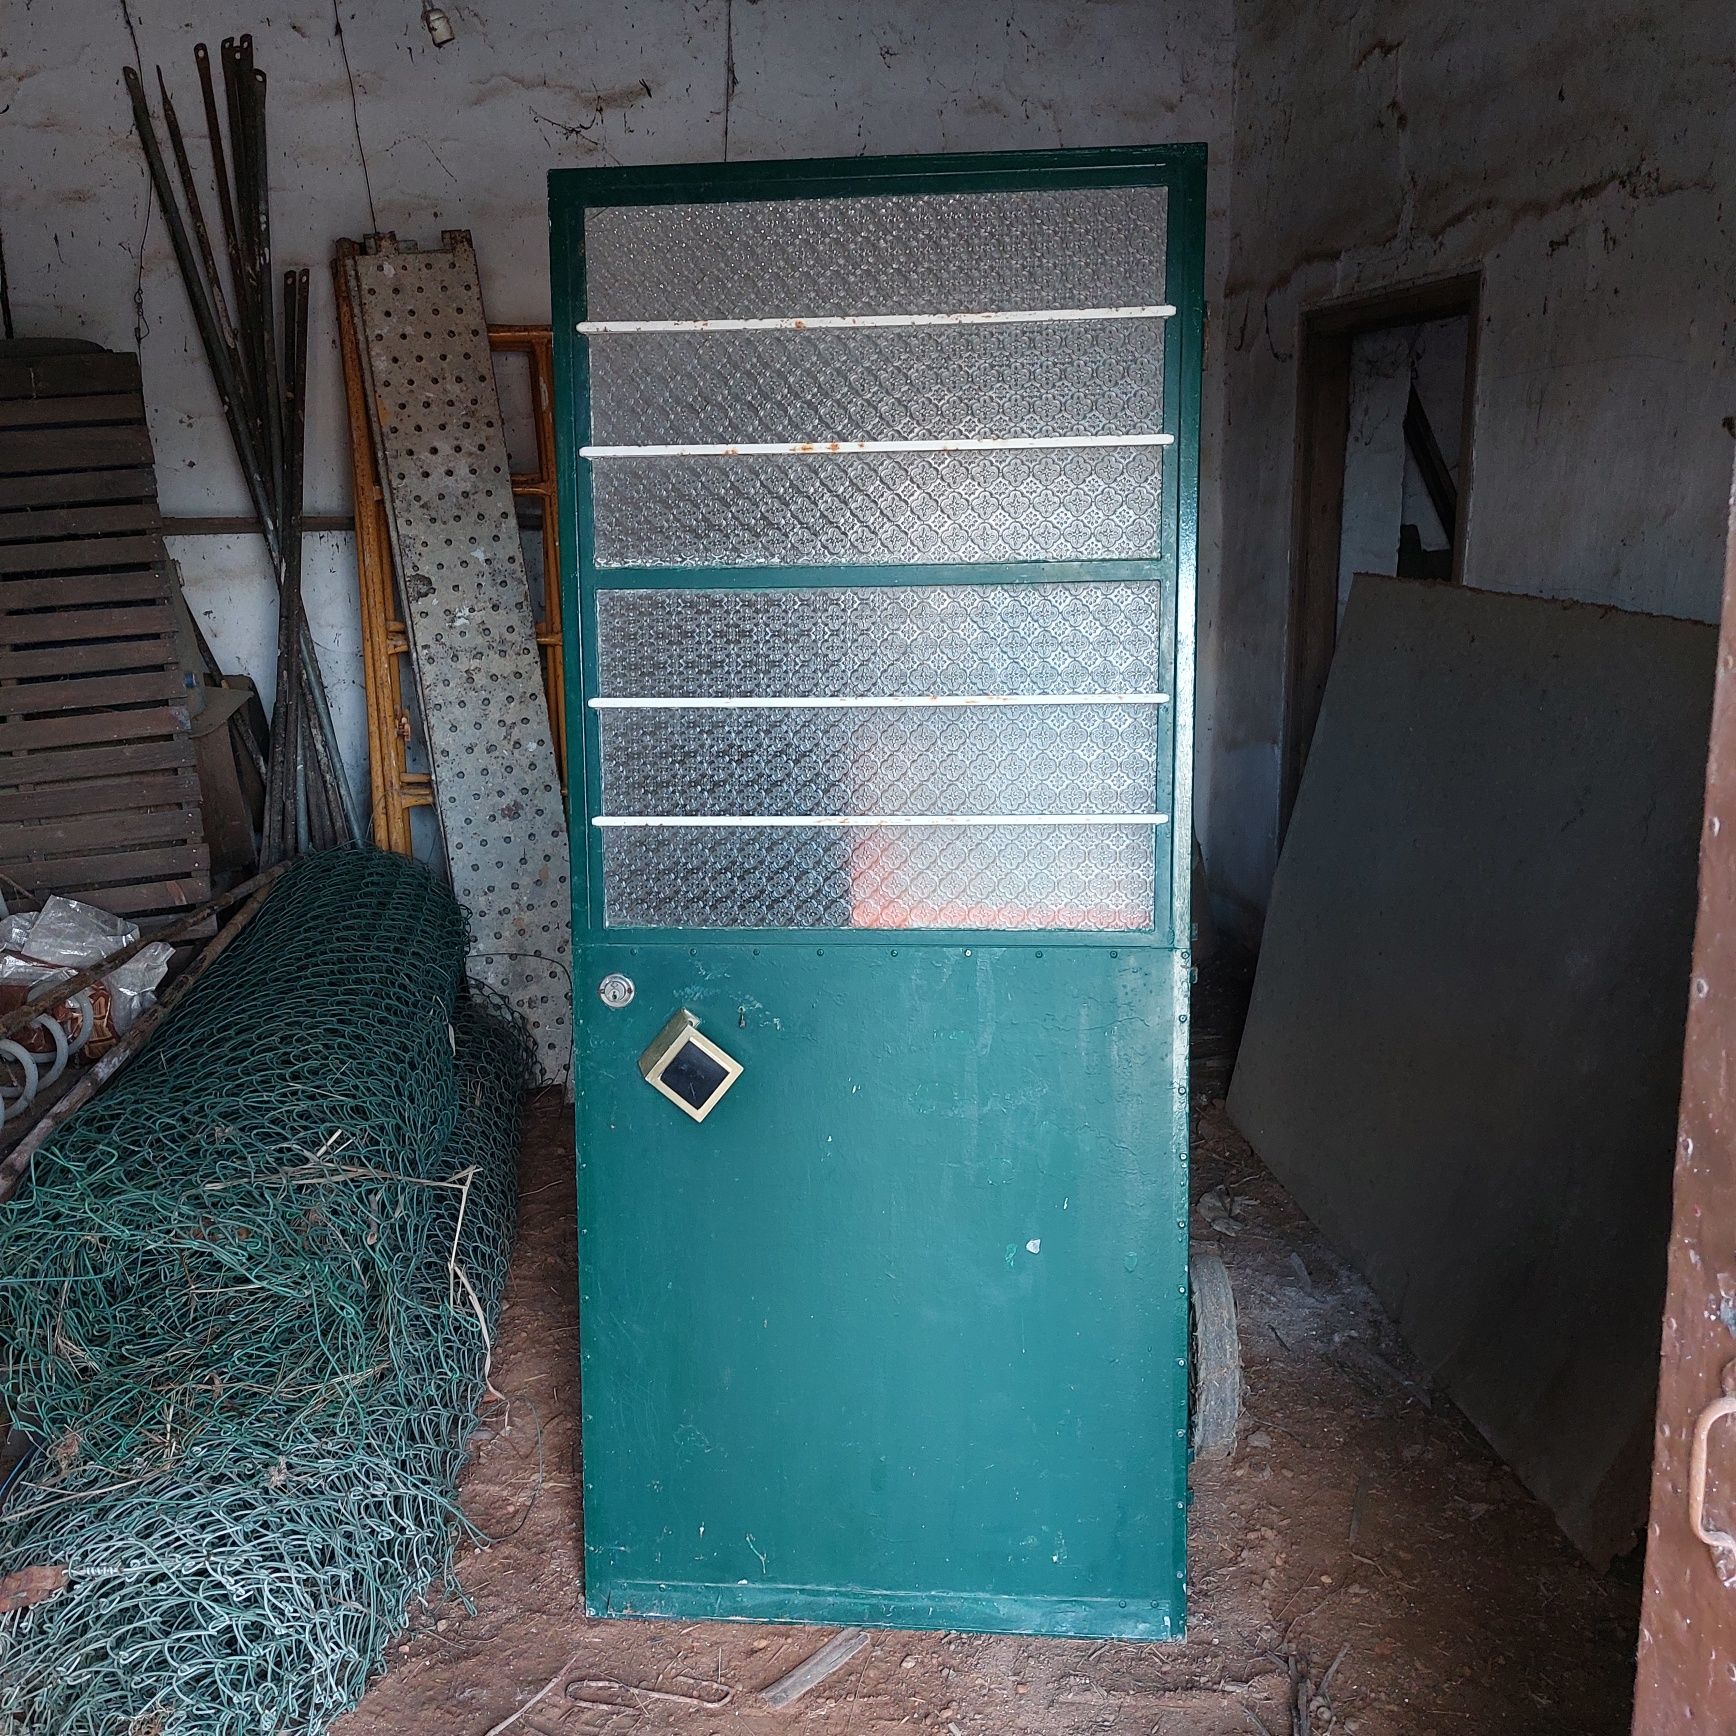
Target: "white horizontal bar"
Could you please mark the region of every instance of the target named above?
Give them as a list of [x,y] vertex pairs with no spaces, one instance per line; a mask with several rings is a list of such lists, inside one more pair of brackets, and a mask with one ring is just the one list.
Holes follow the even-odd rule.
[[755,443],[642,445],[582,445],[578,454],[588,459],[786,455],[829,455],[880,452],[888,453],[1136,447],[1172,445],[1175,436],[1167,433],[1142,434],[887,440],[845,440]]
[[820,696],[791,696],[593,697],[587,703],[594,710],[632,709],[655,710],[703,709],[737,710],[766,709],[950,708],[1101,705],[1150,706],[1167,704],[1170,695],[1160,692],[1135,692],[1052,695],[1032,694],[984,695]]
[[639,333],[712,332],[785,330],[792,331],[878,329],[937,326],[1088,322],[1115,320],[1168,319],[1177,311],[1168,303],[1124,306],[1064,309],[907,313],[843,316],[773,317],[647,320],[600,320],[579,322],[575,330],[586,336]]
[[1169,816],[1157,813],[1136,814],[960,815],[703,815],[667,816],[610,815],[593,817],[592,825],[602,828],[871,828],[959,826],[980,827],[1003,826],[1165,824]]

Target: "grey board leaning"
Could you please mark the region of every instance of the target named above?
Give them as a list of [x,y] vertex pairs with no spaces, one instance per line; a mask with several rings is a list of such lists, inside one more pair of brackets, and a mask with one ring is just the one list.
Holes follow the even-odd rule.
[[1629,1547],[1644,1519],[1715,643],[1712,626],[1459,587],[1359,578],[1352,594],[1274,887],[1251,1009],[1228,1104],[1234,1121],[1306,1212],[1367,1275],[1423,1363],[1587,1555],[1601,1564]]

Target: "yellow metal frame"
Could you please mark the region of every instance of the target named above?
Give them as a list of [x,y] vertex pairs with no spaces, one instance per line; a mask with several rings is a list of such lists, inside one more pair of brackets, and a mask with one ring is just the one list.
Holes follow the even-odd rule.
[[[412,854],[410,818],[413,809],[433,805],[432,776],[409,770],[410,716],[404,704],[404,660],[411,648],[400,609],[383,494],[379,482],[358,337],[344,279],[341,248],[333,269],[351,448],[357,567],[369,751],[371,832],[376,846],[405,855]],[[551,330],[546,326],[489,326],[491,350],[528,357],[535,413],[536,470],[511,476],[513,497],[540,502],[543,549],[543,613],[536,633],[559,775],[566,782],[565,696]]]

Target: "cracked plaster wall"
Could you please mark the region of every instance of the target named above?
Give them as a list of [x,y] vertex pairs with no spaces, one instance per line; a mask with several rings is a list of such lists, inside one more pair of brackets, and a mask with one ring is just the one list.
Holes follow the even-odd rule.
[[[309,510],[347,511],[347,452],[325,264],[333,238],[381,226],[424,241],[453,226],[475,232],[493,318],[547,319],[543,177],[556,164],[718,159],[735,158],[1206,140],[1213,154],[1201,555],[1200,824],[1221,915],[1254,932],[1275,860],[1297,333],[1302,310],[1333,297],[1480,266],[1486,272],[1466,569],[1469,582],[1711,618],[1732,444],[1719,423],[1736,409],[1728,341],[1736,264],[1727,194],[1736,128],[1726,93],[1736,58],[1736,15],[1723,0],[1517,7],[1249,0],[1230,0],[921,0],[602,0],[449,6],[459,40],[433,51],[412,0],[339,0],[341,47],[328,0],[285,0],[265,22],[225,5],[128,0],[146,67],[161,60],[197,132],[191,44],[250,25],[273,83],[274,203],[280,257],[315,267]],[[8,0],[0,43],[0,214],[19,329],[132,346],[136,319],[166,511],[182,516],[246,510],[159,220],[145,224],[144,178],[118,73],[132,46],[119,0]],[[271,685],[270,593],[252,538],[178,538],[190,595],[225,659]],[[309,548],[310,604],[358,782],[364,759],[350,538],[328,533]]]
[[1484,272],[1464,577],[1471,586],[1587,600],[1647,612],[1716,620],[1733,447],[1725,422],[1735,411],[1736,211],[1731,210],[1736,144],[1736,13],[1725,0],[1489,6],[1470,0],[1327,0],[1303,8],[1277,0],[1237,0],[1232,254],[1220,329],[1226,360],[1222,583],[1203,595],[1202,686],[1216,695],[1205,845],[1220,912],[1249,934],[1257,929],[1275,862],[1299,326],[1304,311],[1334,298],[1473,269]]
[[[247,506],[159,218],[146,222],[146,178],[119,73],[132,54],[128,10],[147,72],[161,62],[200,161],[204,161],[193,44],[250,28],[270,83],[273,218],[278,260],[314,268],[308,511],[348,512],[348,454],[327,267],[334,238],[380,228],[429,243],[445,228],[470,228],[478,245],[489,317],[505,322],[548,320],[545,173],[554,166],[719,159],[740,159],[1206,141],[1213,155],[1209,296],[1220,297],[1227,246],[1230,0],[1180,0],[1159,10],[1144,0],[721,0],[502,0],[484,7],[445,0],[458,40],[434,51],[412,0],[337,0],[344,38],[334,35],[332,0],[278,0],[265,19],[230,0],[0,0],[0,219],[19,334],[80,336],[140,352],[165,512],[182,517],[245,513]],[[206,536],[175,539],[192,601],[224,661],[272,688],[272,599],[254,537]],[[351,538],[323,533],[308,548],[308,602],[353,775],[365,786],[365,747]],[[1219,394],[1208,385],[1205,471],[1214,473]],[[1202,513],[1202,560],[1209,584],[1216,557],[1216,516]]]

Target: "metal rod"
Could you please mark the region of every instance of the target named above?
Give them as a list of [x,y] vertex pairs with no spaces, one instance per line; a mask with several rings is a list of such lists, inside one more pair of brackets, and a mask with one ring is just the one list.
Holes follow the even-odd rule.
[[[259,300],[249,280],[251,254],[241,247],[242,272],[237,282],[237,318],[244,322],[233,354],[225,347],[211,293],[177,201],[138,73],[131,67],[123,69],[138,133],[196,323],[278,586],[284,578],[283,516],[280,507],[282,473],[269,474],[260,441],[266,427],[282,428],[280,407],[256,401],[244,376],[248,347],[257,348],[258,327],[244,323],[248,297]],[[311,635],[303,617],[300,627],[300,690],[315,720],[314,755],[333,805],[344,817],[343,838],[359,839],[361,830],[353,795],[336,750],[336,734]],[[263,130],[242,120],[242,132],[235,132],[235,118],[246,106],[239,77],[244,66],[251,70],[251,37],[221,45],[238,170],[245,146],[263,147]],[[252,199],[258,199],[265,184],[262,161],[245,182]],[[220,151],[219,130],[213,125],[214,152]],[[262,100],[263,90],[253,84],[253,101]],[[203,77],[209,79],[209,55],[204,58]],[[214,92],[207,118],[215,114]]]
[[946,326],[1168,319],[1177,311],[1168,303],[1094,308],[840,315],[698,319],[590,320],[577,323],[576,330],[585,336],[642,333],[851,330]]
[[595,816],[590,823],[599,828],[839,828],[935,827],[1160,825],[1167,823],[1168,816],[1160,813],[1126,814],[903,815],[719,815]]
[[863,453],[895,453],[1143,447],[1159,447],[1173,444],[1174,436],[1167,433],[1140,433],[1123,435],[1097,435],[929,439],[847,440],[715,444],[627,445],[582,445],[578,455],[591,460],[630,458],[843,455]]
[[239,370],[239,349],[192,166],[176,111],[160,66],[156,70],[165,124],[187,208],[187,214],[198,250],[208,295],[216,318],[217,329],[229,354]]
[[186,231],[146,101],[143,84],[136,70],[128,66],[123,72],[133,108],[135,123],[196,324],[204,345],[220,401],[230,425],[232,439],[256,511],[260,516],[274,566],[280,559],[274,500],[248,430],[246,402],[241,383],[220,340],[215,316],[199,272],[195,252]]
[[217,106],[208,47],[199,42],[194,51],[201,87],[201,91],[226,252],[230,268],[232,290],[237,293],[242,271],[236,219],[220,117]]
[[[301,791],[305,770],[301,749],[303,685],[301,679],[301,537],[299,519],[299,481],[292,458],[286,464],[280,499],[284,556],[279,590],[275,704],[273,708],[269,776],[261,860],[271,866],[298,853],[302,845],[300,818]],[[286,272],[284,284],[286,355],[282,378],[287,393],[295,393],[295,306],[298,285],[295,272]],[[293,414],[293,405],[285,402],[284,414]]]
[[1130,692],[1124,693],[968,695],[824,696],[792,696],[592,697],[587,703],[591,709],[675,710],[694,709],[744,710],[767,709],[877,709],[1054,706],[1152,706],[1169,703],[1170,695],[1160,692]]
[[268,463],[270,450],[264,422],[264,358],[260,351],[261,330],[258,314],[260,291],[251,240],[255,225],[250,202],[257,182],[248,163],[250,137],[243,114],[241,44],[234,38],[225,38],[219,46],[234,180],[235,243],[238,274],[235,281],[237,326],[246,344],[246,371],[255,428],[255,443],[263,464]]
[[[294,274],[295,318],[291,321],[286,313],[286,348],[293,333],[294,395],[287,401],[286,438],[290,509],[295,516],[295,555],[297,575],[302,725],[297,746],[298,785],[308,838],[316,849],[360,841],[363,834],[352,791],[335,748],[336,737],[306,615],[301,576],[305,522],[303,514],[308,376],[308,333],[311,299],[311,274],[304,268]],[[289,301],[290,275],[285,274],[286,310]],[[307,776],[310,759],[316,777]]]
[[[251,37],[243,37],[248,78],[243,91],[243,110],[249,130],[249,167],[256,181],[252,202],[257,277],[262,289],[259,311],[262,350],[265,356],[264,403],[268,455],[280,480],[280,497],[284,487],[286,434],[283,394],[278,362],[279,335],[275,307],[265,121],[266,75],[252,65]],[[281,514],[286,521],[292,509],[286,505]]]

